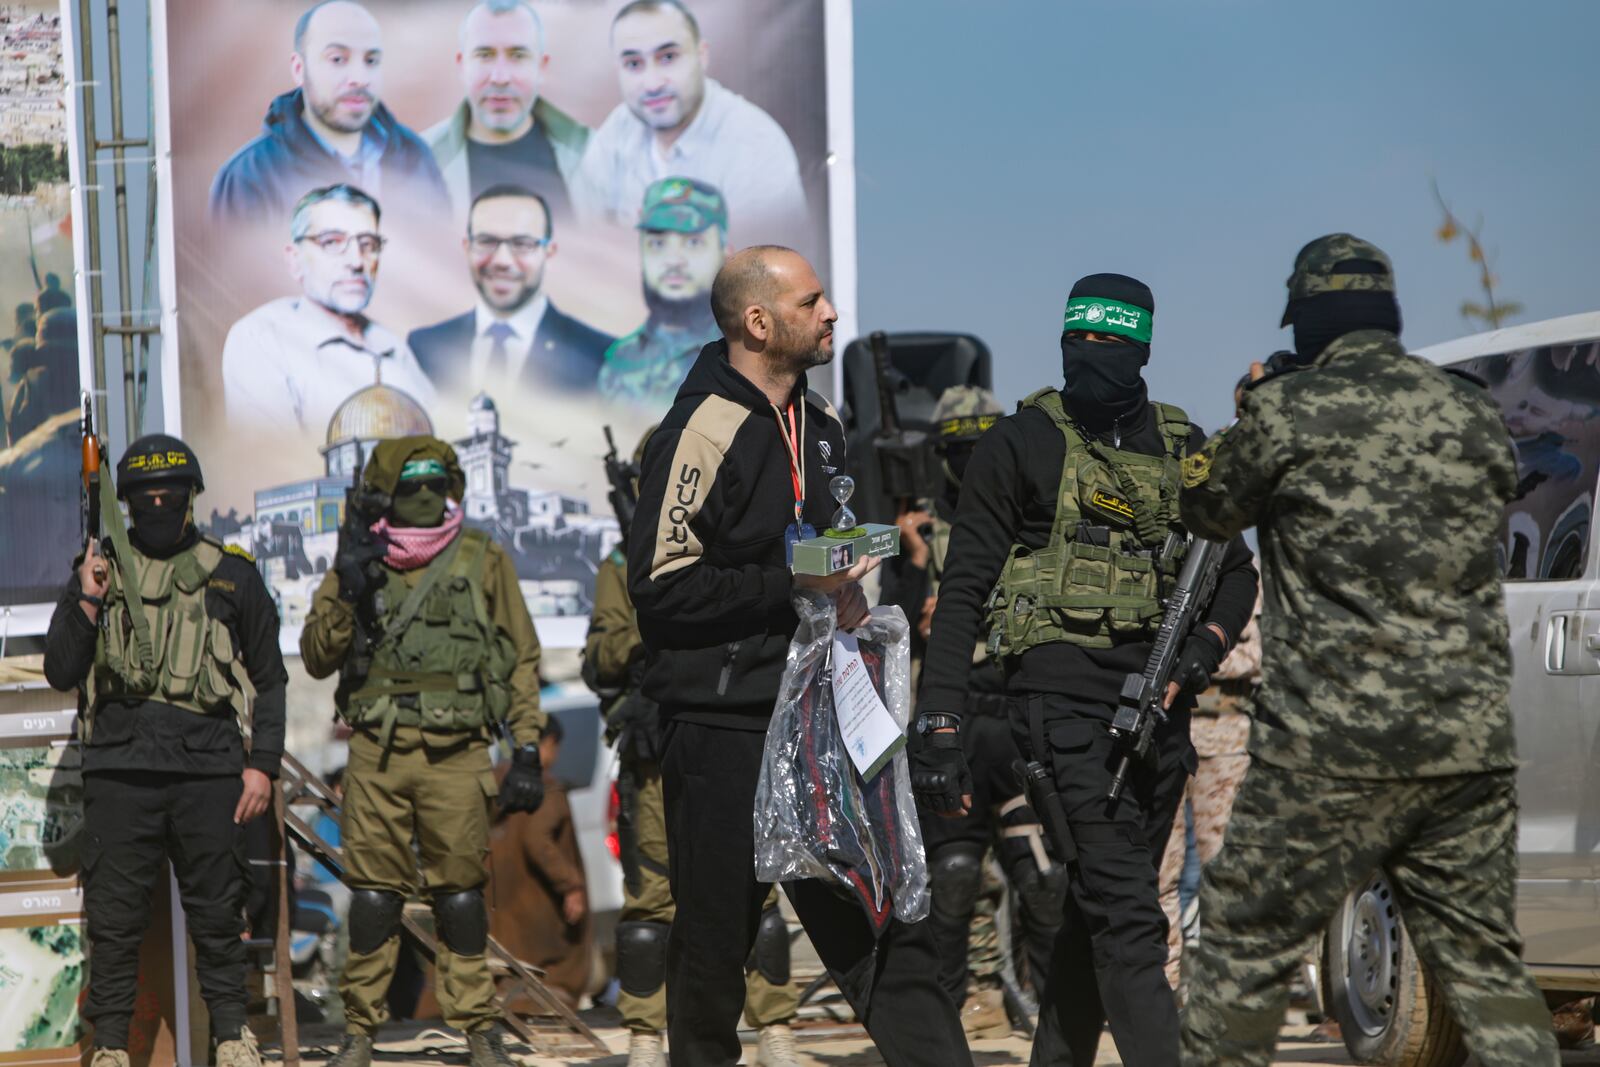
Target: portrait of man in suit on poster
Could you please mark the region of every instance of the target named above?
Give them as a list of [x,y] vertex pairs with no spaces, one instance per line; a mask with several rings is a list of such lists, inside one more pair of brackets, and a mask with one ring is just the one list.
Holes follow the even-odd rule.
[[407,342],[426,376],[441,390],[472,393],[507,381],[523,388],[553,388],[570,392],[594,391],[604,354],[615,338],[564,313],[551,303],[544,290],[545,270],[558,251],[548,204],[540,195],[517,185],[497,185],[483,191],[472,201],[463,245],[478,298],[476,307],[450,319],[412,331]]

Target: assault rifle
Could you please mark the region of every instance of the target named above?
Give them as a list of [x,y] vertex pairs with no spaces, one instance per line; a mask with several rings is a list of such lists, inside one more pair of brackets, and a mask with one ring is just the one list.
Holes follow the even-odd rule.
[[1185,642],[1210,603],[1216,586],[1226,545],[1195,537],[1168,601],[1143,673],[1130,673],[1124,681],[1110,731],[1121,750],[1118,766],[1106,796],[1113,801],[1119,797],[1132,760],[1143,760],[1148,753],[1156,726],[1165,720],[1164,698]]
[[80,523],[84,546],[99,539],[101,528],[101,468],[103,452],[103,443],[95,431],[92,398],[86,390],[82,395],[82,413],[80,417],[81,450]]
[[346,706],[349,696],[364,685],[372,664],[372,648],[376,638],[377,620],[384,608],[376,601],[383,595],[372,591],[381,575],[381,565],[384,549],[369,527],[382,516],[388,505],[382,494],[369,493],[362,486],[364,463],[358,449],[351,484],[346,490],[343,520],[339,528],[336,556],[358,554],[364,556],[363,568],[369,587],[354,604],[354,629],[350,648],[341,667],[335,694],[335,706],[342,711]]
[[873,442],[878,461],[883,492],[895,501],[897,512],[903,512],[915,507],[918,501],[938,497],[942,490],[943,476],[933,450],[933,439],[923,431],[904,428],[900,420],[895,399],[897,373],[893,370],[889,356],[887,335],[882,331],[874,331],[868,339],[872,354],[879,407],[880,425]]
[[622,538],[625,542],[637,507],[637,493],[635,487],[640,472],[637,464],[629,460],[623,460],[618,453],[611,428],[608,424],[603,430],[608,447],[604,460],[607,479],[609,483],[608,498],[616,517]]

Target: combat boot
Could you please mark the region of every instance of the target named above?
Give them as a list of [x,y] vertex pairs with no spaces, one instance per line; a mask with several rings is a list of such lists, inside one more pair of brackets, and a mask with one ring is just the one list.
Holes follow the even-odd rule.
[[629,1053],[626,1067],[662,1067],[665,1062],[663,1051],[663,1040],[660,1032],[635,1030],[630,1034]]
[[130,1060],[129,1053],[123,1049],[117,1049],[98,1047],[93,1050],[90,1067],[130,1067]]
[[504,1036],[498,1027],[491,1026],[467,1033],[469,1052],[469,1067],[520,1067],[519,1063],[508,1054],[504,1045]]
[[256,1040],[251,1030],[246,1026],[241,1028],[239,1038],[219,1042],[216,1048],[214,1062],[217,1067],[262,1067],[262,1062]]
[[961,1024],[969,1039],[1003,1038],[1011,1034],[1011,1024],[1005,1009],[1002,990],[997,989],[974,989],[969,995],[961,1013]]
[[785,1023],[775,1023],[760,1028],[759,1032],[757,1056],[754,1062],[759,1067],[799,1067],[793,1033],[789,1025]]
[[370,1035],[362,1033],[346,1033],[340,1047],[332,1058],[326,1062],[325,1067],[372,1067],[373,1040]]

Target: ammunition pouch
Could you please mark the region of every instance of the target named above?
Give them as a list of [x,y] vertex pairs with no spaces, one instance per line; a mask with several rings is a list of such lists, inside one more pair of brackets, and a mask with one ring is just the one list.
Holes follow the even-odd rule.
[[483,569],[488,540],[480,531],[465,530],[432,562],[413,588],[395,572],[386,572],[386,584],[373,595],[373,635],[366,669],[360,670],[360,652],[349,669],[352,688],[343,702],[342,717],[354,727],[378,728],[384,745],[396,725],[442,732],[470,732],[496,727],[508,714],[512,698],[510,679],[516,663],[516,650],[509,637],[490,621],[483,589]]
[[[153,700],[202,715],[232,714],[242,725],[255,692],[242,663],[232,633],[224,623],[208,615],[205,600],[211,576],[225,556],[220,543],[204,537],[190,549],[166,560],[148,558],[127,546],[108,562],[109,587],[104,599],[103,627],[86,687],[85,740],[92,735],[94,709],[107,700]],[[140,631],[149,636],[147,649],[140,638]]]
[[1063,641],[1090,648],[1107,648],[1126,640],[1151,636],[1160,624],[1161,603],[1179,573],[1186,544],[1171,533],[1178,528],[1179,461],[1187,443],[1190,423],[1180,408],[1154,404],[1165,451],[1159,457],[1108,448],[1085,437],[1064,413],[1059,394],[1047,389],[1024,402],[1045,411],[1065,437],[1065,459],[1050,541],[1038,550],[1014,544],[988,602],[990,655],[1018,655],[1035,645]]

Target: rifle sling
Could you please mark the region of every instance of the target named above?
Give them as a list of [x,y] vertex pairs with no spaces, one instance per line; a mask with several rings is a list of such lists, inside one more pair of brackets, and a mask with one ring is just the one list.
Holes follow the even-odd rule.
[[111,478],[103,474],[99,479],[102,518],[117,555],[116,563],[122,573],[123,593],[133,607],[130,612],[140,669],[153,673],[156,669],[153,641],[140,590],[141,586],[137,557],[128,539],[126,527]]
[[414,619],[421,608],[426,597],[437,583],[449,570],[460,550],[465,531],[457,535],[445,549],[428,565],[421,578],[402,604],[399,610],[379,638],[379,643],[392,640],[401,635]]

